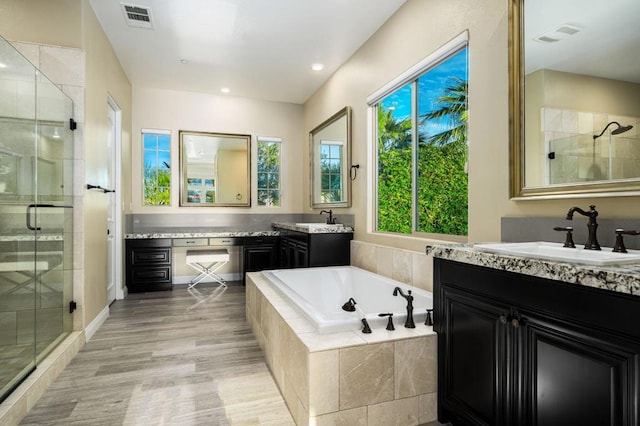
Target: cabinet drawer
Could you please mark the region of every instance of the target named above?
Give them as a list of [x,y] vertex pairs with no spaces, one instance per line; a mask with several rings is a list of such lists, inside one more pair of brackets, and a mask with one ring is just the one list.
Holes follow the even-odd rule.
[[153,249],[136,249],[131,252],[131,265],[135,265],[138,266],[143,265],[166,264],[171,264],[171,248],[155,248]]
[[208,245],[213,246],[228,246],[243,245],[243,238],[233,237],[218,237],[214,238],[208,238]]
[[207,246],[208,244],[208,238],[197,238],[185,239],[181,238],[179,239],[173,239],[172,245],[175,247],[179,247],[200,246]]
[[146,283],[171,283],[171,267],[167,266],[168,267],[150,268],[134,268],[131,272],[133,283],[137,284]]

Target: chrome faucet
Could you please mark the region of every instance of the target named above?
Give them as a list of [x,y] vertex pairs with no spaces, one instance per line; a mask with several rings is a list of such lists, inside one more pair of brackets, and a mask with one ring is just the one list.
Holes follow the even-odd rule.
[[319,213],[321,214],[328,213],[329,216],[327,220],[327,224],[335,224],[335,217],[334,219],[332,210],[328,210],[328,211],[323,210]]
[[405,295],[399,287],[395,287],[393,292],[393,296],[397,296],[398,294],[407,300],[407,304],[406,308],[407,312],[407,318],[404,326],[407,328],[415,328],[415,325],[413,317],[413,298],[411,290],[408,290],[408,294]]
[[598,225],[596,221],[596,217],[598,216],[598,212],[595,209],[595,205],[589,205],[589,211],[585,211],[578,207],[571,207],[568,212],[566,216],[566,220],[572,220],[575,212],[577,212],[580,214],[589,218],[588,225],[587,223],[588,231],[588,237],[587,241],[584,246],[584,249],[591,250],[602,250],[597,240],[597,229]]

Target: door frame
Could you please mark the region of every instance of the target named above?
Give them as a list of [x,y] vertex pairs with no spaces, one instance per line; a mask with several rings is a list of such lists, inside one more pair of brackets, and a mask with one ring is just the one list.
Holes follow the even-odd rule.
[[114,262],[115,260],[116,300],[120,300],[126,297],[126,289],[123,284],[124,283],[122,262],[123,256],[122,231],[122,181],[121,183],[122,170],[121,161],[119,161],[122,157],[122,111],[114,99],[108,94],[107,104],[115,113],[115,145],[110,154],[112,157],[112,167],[114,188],[115,212],[114,218],[115,224],[115,236],[114,234],[115,253]]

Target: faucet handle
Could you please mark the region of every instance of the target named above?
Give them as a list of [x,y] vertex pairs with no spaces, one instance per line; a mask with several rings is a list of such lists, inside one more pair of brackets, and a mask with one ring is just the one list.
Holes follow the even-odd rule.
[[393,313],[382,313],[378,314],[379,317],[383,317],[387,316],[388,318],[388,322],[386,328],[386,330],[392,331],[396,329],[395,328],[393,322]]
[[565,241],[563,247],[571,248],[575,248],[576,247],[573,241],[572,235],[573,229],[573,227],[568,226],[566,227],[554,227],[553,230],[556,231],[565,231],[567,232]]
[[430,326],[434,326],[432,316],[433,309],[431,308],[429,309],[427,309],[427,314],[425,322],[425,325]]
[[621,228],[615,229],[616,239],[612,252],[627,253],[627,250],[624,244],[623,235],[640,235],[640,231],[632,230],[634,231],[626,231]]

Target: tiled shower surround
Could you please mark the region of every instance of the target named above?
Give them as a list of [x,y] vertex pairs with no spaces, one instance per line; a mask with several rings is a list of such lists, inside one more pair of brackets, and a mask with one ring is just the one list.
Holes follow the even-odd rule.
[[[638,129],[640,118],[553,108],[542,108],[541,114],[543,118],[542,131],[547,149],[542,160],[544,164],[548,164],[547,173],[547,183],[557,184],[616,179],[638,178],[640,167],[640,139]],[[600,138],[594,140],[593,135],[599,134],[609,123],[614,121],[624,125],[632,125],[633,129],[610,138],[609,131],[616,130],[615,126],[610,127]],[[556,158],[548,160],[546,155],[552,151]]]
[[[407,329],[396,323],[396,331],[374,328],[373,334],[362,334],[360,330],[320,335],[315,332],[307,321],[277,293],[261,273],[248,274],[246,291],[247,319],[265,355],[267,363],[297,425],[333,425],[338,424],[361,425],[416,425],[436,420],[437,413],[437,339],[431,327],[416,323],[416,329]],[[371,270],[371,265],[378,265],[385,273],[374,271],[409,284],[413,281],[420,282],[420,287],[430,291],[431,259],[423,254],[352,241],[352,265]],[[371,256],[388,260],[363,264],[363,260]]]

